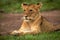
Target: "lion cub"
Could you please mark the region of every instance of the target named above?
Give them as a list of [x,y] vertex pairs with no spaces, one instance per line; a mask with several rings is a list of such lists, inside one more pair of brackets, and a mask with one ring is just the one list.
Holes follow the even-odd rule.
[[22,6],[22,7],[24,11],[23,22],[19,30],[11,32],[13,33],[11,34],[17,34],[15,33],[22,34],[35,34],[45,32],[55,31],[54,30],[60,29],[60,25],[56,26],[52,26],[54,25],[48,21],[43,17],[41,15],[39,12],[39,10],[42,6],[42,3],[32,4],[27,4],[23,3]]

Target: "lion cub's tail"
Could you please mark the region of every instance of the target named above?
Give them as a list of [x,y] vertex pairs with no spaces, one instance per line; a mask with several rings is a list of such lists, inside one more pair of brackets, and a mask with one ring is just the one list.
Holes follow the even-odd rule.
[[60,24],[58,25],[55,26],[55,31],[60,31]]

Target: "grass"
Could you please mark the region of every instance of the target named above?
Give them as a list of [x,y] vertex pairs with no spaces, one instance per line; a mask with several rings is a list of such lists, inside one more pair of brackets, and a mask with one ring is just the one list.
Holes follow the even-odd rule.
[[[24,2],[29,3],[35,3],[42,2],[43,4],[42,8],[40,9],[41,11],[52,10],[60,9],[60,0],[56,0],[58,1],[54,0],[53,1],[47,0],[19,0],[21,1],[17,0],[19,1],[15,0],[9,0],[11,1],[7,0],[3,1],[5,0],[1,0],[0,9],[3,9],[4,11],[10,13],[8,12],[13,12],[17,13],[18,12],[22,12],[23,11],[21,7],[21,4]],[[30,1],[31,1],[32,2],[30,2]]]
[[60,40],[60,32],[52,32],[50,33],[44,33],[33,35],[29,35],[17,36],[6,35],[4,36],[0,36],[0,40]]

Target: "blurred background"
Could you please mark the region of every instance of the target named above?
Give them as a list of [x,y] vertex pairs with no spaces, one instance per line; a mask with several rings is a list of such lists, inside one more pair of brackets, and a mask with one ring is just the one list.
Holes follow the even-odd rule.
[[60,0],[0,0],[0,13],[5,12],[3,13],[15,12],[13,13],[18,13],[22,12],[21,4],[24,2],[29,3],[27,4],[31,3],[35,3],[42,2],[43,3],[43,7],[40,9],[41,11],[52,10],[59,10],[60,8]]

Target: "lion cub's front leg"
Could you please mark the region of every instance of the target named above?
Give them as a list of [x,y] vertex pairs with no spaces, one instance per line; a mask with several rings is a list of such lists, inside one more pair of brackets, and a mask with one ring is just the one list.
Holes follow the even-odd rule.
[[10,34],[20,34],[18,35],[23,34],[29,33],[31,29],[30,30],[30,26],[28,22],[24,21],[23,22],[20,28],[18,29],[20,30],[15,30]]

